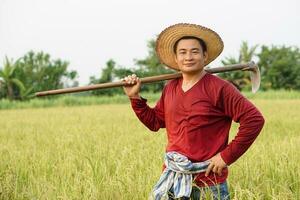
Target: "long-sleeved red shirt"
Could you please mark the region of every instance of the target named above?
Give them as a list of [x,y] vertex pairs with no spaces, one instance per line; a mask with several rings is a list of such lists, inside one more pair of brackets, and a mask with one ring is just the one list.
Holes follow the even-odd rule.
[[[206,161],[218,153],[220,153],[223,160],[229,165],[238,159],[251,145],[263,127],[264,119],[262,115],[254,105],[249,101],[230,83],[210,74],[206,74],[203,78],[198,81],[192,88],[185,92],[181,88],[182,82],[182,78],[169,81],[167,85],[165,86],[161,97],[154,108],[150,108],[147,104],[145,99],[131,99],[131,105],[140,121],[153,131],[157,131],[161,128],[166,128],[168,141],[166,151],[176,151],[186,156],[193,162],[197,162]],[[224,182],[228,175],[228,168],[222,170],[222,177],[212,173],[206,178],[202,172],[196,176],[196,182],[198,186],[208,185],[212,185]],[[231,126],[232,120],[240,124],[238,132],[234,139],[228,144],[229,131]]]

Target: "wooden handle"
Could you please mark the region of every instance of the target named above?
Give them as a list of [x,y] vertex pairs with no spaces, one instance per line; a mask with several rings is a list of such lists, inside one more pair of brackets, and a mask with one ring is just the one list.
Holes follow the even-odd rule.
[[[52,90],[40,92],[36,92],[35,96],[39,97],[43,96],[70,93],[81,92],[91,90],[110,88],[119,87],[125,86],[125,82],[121,81],[117,81],[119,82],[104,83],[78,87],[62,89]],[[249,71],[255,71],[257,67],[254,62],[248,62],[250,63],[240,64],[230,65],[226,66],[213,68],[205,69],[206,72],[211,73],[218,73],[223,72],[240,70]],[[149,77],[141,78],[141,83],[149,83],[161,81],[166,80],[174,79],[182,77],[182,72],[177,72],[179,73],[161,75]]]
[[[108,88],[121,87],[126,85],[125,82],[121,81],[117,81],[119,82],[114,82],[98,84],[91,85],[79,87],[70,88],[53,90],[45,91],[36,93],[35,96],[39,97],[44,96],[61,94],[70,93],[81,92],[91,90],[104,89]],[[175,79],[180,77],[183,75],[180,73],[176,73],[172,74],[168,74],[156,76],[141,78],[141,83],[151,83],[160,81],[165,80]]]

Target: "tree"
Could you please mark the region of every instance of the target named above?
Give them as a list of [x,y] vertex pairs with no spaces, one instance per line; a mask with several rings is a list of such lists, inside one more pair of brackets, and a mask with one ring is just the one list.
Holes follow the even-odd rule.
[[[107,61],[106,66],[102,71],[99,79],[98,79],[94,76],[90,77],[90,84],[97,84],[111,82],[116,78],[115,73],[115,69],[116,63],[113,59],[109,59],[111,60]],[[94,95],[107,95],[111,96],[115,94],[121,93],[123,91],[119,88],[113,88],[113,89],[95,90],[91,92]]]
[[300,52],[298,47],[273,46],[269,47],[265,46],[262,46],[261,51],[258,55],[259,59],[259,63],[257,64],[261,67],[262,83],[262,88],[266,90],[267,89],[287,89],[292,90],[290,89],[300,90]]
[[76,85],[75,79],[77,75],[77,71],[67,71],[67,66],[68,68],[69,63],[60,59],[52,60],[49,54],[42,52],[37,53],[30,51],[22,57],[16,63],[16,76],[25,86],[26,90],[18,93],[19,98],[23,98],[30,97],[34,93],[40,91],[56,89],[64,87],[64,81],[69,80],[74,81],[72,86]]
[[[249,47],[248,43],[244,41],[243,41],[240,48],[239,53],[239,55],[237,59],[231,56],[232,57],[227,57],[223,60],[221,61],[223,65],[229,65],[241,63],[246,63],[251,61],[255,55],[255,52],[258,46],[258,45],[252,46],[254,47]],[[240,90],[241,90],[246,87],[250,87],[250,78],[249,74],[241,71],[236,71],[232,72],[226,72],[218,75],[221,77],[225,79],[226,79],[232,83]]]
[[13,61],[12,60],[10,61],[6,56],[3,69],[0,69],[0,78],[1,88],[2,92],[1,92],[4,97],[8,97],[10,101],[11,100],[15,99],[17,91],[21,92],[25,91],[25,89],[24,85],[16,76],[16,67]]
[[[148,43],[148,55],[143,59],[135,59],[135,63],[138,67],[138,68],[135,72],[138,76],[143,77],[158,75],[170,73],[174,73],[174,70],[172,70],[165,66],[161,64],[156,54],[155,47],[155,40],[150,40]],[[150,84],[152,85],[147,85],[143,88],[145,91],[158,92],[162,90],[164,86],[164,82],[159,82],[161,83]]]
[[[102,69],[101,75],[99,79],[94,76],[90,77],[90,84],[96,84],[100,83],[111,82],[115,80],[115,79],[119,79],[123,78],[128,75],[135,74],[140,77],[145,77],[170,73],[174,72],[174,71],[162,65],[159,60],[155,52],[155,41],[151,39],[148,43],[148,55],[143,59],[135,59],[136,68],[131,68],[131,69],[124,67],[120,66],[116,67],[115,61],[111,59],[106,63],[106,67]],[[146,85],[142,85],[142,91],[154,92],[158,92],[162,90],[164,86],[164,82]],[[99,95],[111,95],[121,93],[123,93],[122,89],[116,88],[115,89],[103,90],[96,90],[92,92],[92,94]]]

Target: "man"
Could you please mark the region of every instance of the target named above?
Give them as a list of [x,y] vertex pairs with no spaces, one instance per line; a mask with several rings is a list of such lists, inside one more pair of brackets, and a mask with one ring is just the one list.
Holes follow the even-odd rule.
[[[192,24],[176,24],[164,30],[159,36],[156,43],[156,52],[161,62],[170,68],[182,71],[182,77],[168,82],[164,88],[161,97],[154,108],[150,108],[146,103],[146,99],[142,98],[139,94],[141,83],[138,77],[131,75],[123,79],[127,84],[124,88],[126,95],[130,98],[132,107],[140,121],[153,131],[157,131],[161,128],[166,128],[168,141],[166,149],[165,168],[159,181],[153,189],[153,199],[160,199],[200,199],[207,192],[212,193],[214,199],[230,199],[226,180],[228,175],[228,166],[237,160],[251,145],[263,127],[264,119],[259,111],[253,104],[240,94],[238,90],[228,82],[205,72],[204,67],[218,56],[223,51],[223,42],[217,33],[203,26]],[[228,137],[232,120],[240,124],[238,132],[234,139],[228,144]],[[192,181],[198,186],[192,188]]]

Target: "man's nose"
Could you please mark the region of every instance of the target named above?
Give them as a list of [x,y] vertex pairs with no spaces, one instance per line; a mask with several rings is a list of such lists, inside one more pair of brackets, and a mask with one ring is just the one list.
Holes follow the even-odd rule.
[[191,60],[192,58],[192,54],[190,53],[186,53],[185,58],[187,60]]

